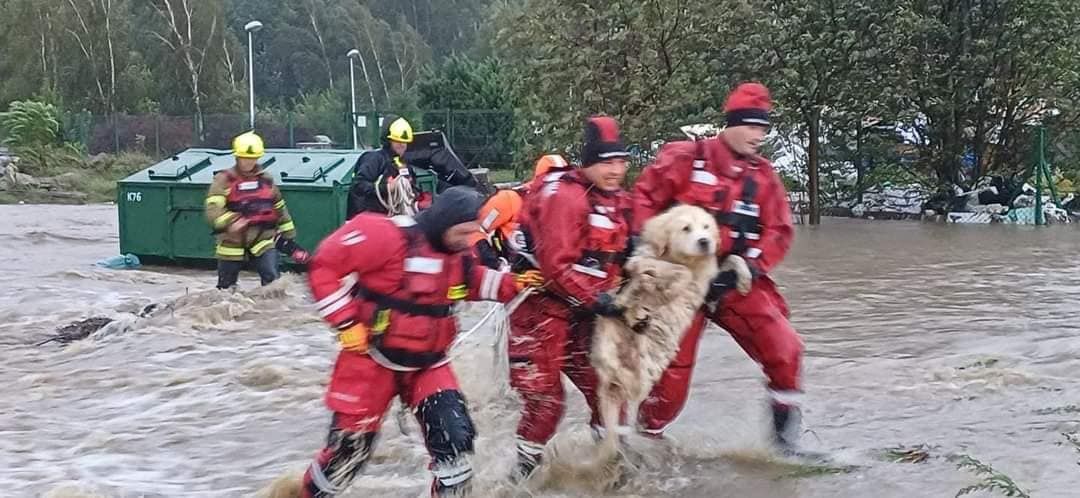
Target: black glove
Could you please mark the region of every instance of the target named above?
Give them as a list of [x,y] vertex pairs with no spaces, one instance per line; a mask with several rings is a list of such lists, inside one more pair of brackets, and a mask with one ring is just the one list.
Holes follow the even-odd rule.
[[620,317],[625,311],[625,309],[619,306],[615,305],[613,296],[606,293],[601,293],[596,298],[595,302],[589,307],[589,311],[599,316],[612,317]]
[[496,270],[500,270],[500,254],[490,245],[489,241],[485,239],[478,242],[475,247],[477,258],[484,266]]
[[285,238],[280,235],[276,237],[275,244],[275,248],[280,252],[293,258],[294,261],[301,264],[306,264],[310,259],[311,255],[301,246],[292,239]]
[[708,303],[716,302],[728,291],[735,288],[737,277],[734,270],[730,270],[719,273],[714,279],[711,284],[705,300]]
[[304,250],[295,240],[278,235],[275,239],[275,248],[280,252],[289,255],[298,250]]

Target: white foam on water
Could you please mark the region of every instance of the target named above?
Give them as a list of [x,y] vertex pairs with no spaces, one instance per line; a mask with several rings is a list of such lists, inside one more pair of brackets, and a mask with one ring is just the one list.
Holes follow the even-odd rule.
[[[1061,256],[1080,248],[1080,232],[984,227],[976,233],[948,226],[830,222],[816,230],[799,230],[792,256],[777,273],[807,346],[805,372],[807,440],[866,468],[849,473],[793,478],[769,460],[764,444],[768,421],[761,372],[723,331],[709,328],[701,345],[690,402],[669,431],[671,445],[632,440],[638,470],[621,490],[596,496],[893,497],[950,496],[976,479],[938,457],[918,465],[885,463],[868,456],[887,446],[927,443],[947,452],[965,452],[995,465],[1040,497],[1066,496],[1080,485],[1073,451],[1058,444],[1062,430],[1076,430],[1075,416],[1054,409],[1080,401],[1080,366],[1075,338],[1075,310],[1080,298],[1080,269]],[[233,497],[253,494],[281,476],[300,473],[324,442],[330,416],[321,402],[336,350],[335,338],[315,314],[303,276],[289,275],[268,288],[259,288],[255,275],[245,272],[238,293],[216,291],[214,272],[145,267],[136,271],[95,269],[92,263],[116,254],[115,236],[95,234],[115,229],[115,207],[0,206],[0,216],[22,224],[0,226],[0,250],[11,256],[0,275],[0,469],[0,488],[13,496],[88,497]],[[492,355],[497,338],[493,323],[465,342],[454,363],[479,433],[475,458],[477,496],[520,496],[522,491],[503,481],[514,463],[514,434],[520,404],[506,386],[505,361]],[[425,497],[428,459],[413,420],[403,435],[390,412],[371,463],[346,496]],[[567,383],[568,409],[553,444],[555,461],[564,462],[591,449],[582,397]],[[66,345],[30,346],[62,326],[95,315],[118,320],[85,340]],[[530,492],[539,497],[588,495],[584,487],[555,481]],[[469,306],[461,322],[466,330],[490,308],[483,304]],[[15,235],[29,229],[51,235],[20,238]],[[988,366],[969,366],[988,357],[999,360]],[[137,316],[149,304],[160,305],[145,317]]]

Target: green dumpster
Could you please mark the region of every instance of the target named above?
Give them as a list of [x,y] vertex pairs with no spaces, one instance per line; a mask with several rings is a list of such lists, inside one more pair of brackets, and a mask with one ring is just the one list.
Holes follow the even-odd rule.
[[[205,195],[215,173],[233,166],[235,161],[229,150],[189,149],[130,176],[118,182],[119,233],[121,253],[131,253],[151,262],[184,264],[214,261],[215,238],[204,216]],[[312,251],[321,240],[345,221],[348,196],[355,164],[364,152],[360,151],[269,149],[259,162],[273,177],[286,201],[298,231],[297,243]]]
[[437,191],[438,183],[438,178],[434,173],[427,169],[421,168],[414,168],[415,171],[417,184],[422,192],[429,192],[434,193]]

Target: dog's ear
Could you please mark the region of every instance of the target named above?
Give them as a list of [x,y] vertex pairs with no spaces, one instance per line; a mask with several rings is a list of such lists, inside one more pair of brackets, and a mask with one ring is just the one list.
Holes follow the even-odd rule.
[[640,237],[642,244],[647,247],[653,256],[660,257],[665,256],[669,249],[669,241],[670,237],[668,233],[669,229],[668,217],[666,213],[662,213],[647,220],[643,227]]

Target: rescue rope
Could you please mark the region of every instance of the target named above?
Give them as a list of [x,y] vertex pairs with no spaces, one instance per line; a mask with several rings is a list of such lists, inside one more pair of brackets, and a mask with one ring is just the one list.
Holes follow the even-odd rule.
[[[522,291],[506,304],[498,303],[493,303],[491,307],[485,315],[472,327],[467,331],[459,335],[454,341],[449,348],[452,352],[470,336],[480,329],[501,309],[503,310],[506,318],[514,312],[518,306],[534,292],[535,288],[530,287]],[[456,355],[451,354],[452,358]]]
[[[457,347],[463,343],[465,339],[481,329],[498,311],[503,310],[502,318],[495,328],[496,337],[493,354],[494,360],[494,367],[498,373],[506,373],[499,370],[500,364],[506,364],[502,360],[506,355],[505,342],[508,338],[509,329],[508,325],[509,317],[536,289],[527,287],[506,304],[494,303],[485,315],[472,327],[467,331],[458,335],[448,349],[450,359],[456,358],[460,352]],[[399,402],[394,414],[400,432],[407,438],[413,434],[408,425],[408,415],[412,413],[411,409],[403,402]],[[499,378],[509,378],[505,375],[500,375]]]
[[377,199],[390,216],[395,216],[402,215],[413,216],[417,214],[416,199],[416,195],[412,187],[411,183],[405,175],[399,175],[388,185],[387,194],[385,198],[379,188],[375,189]]

